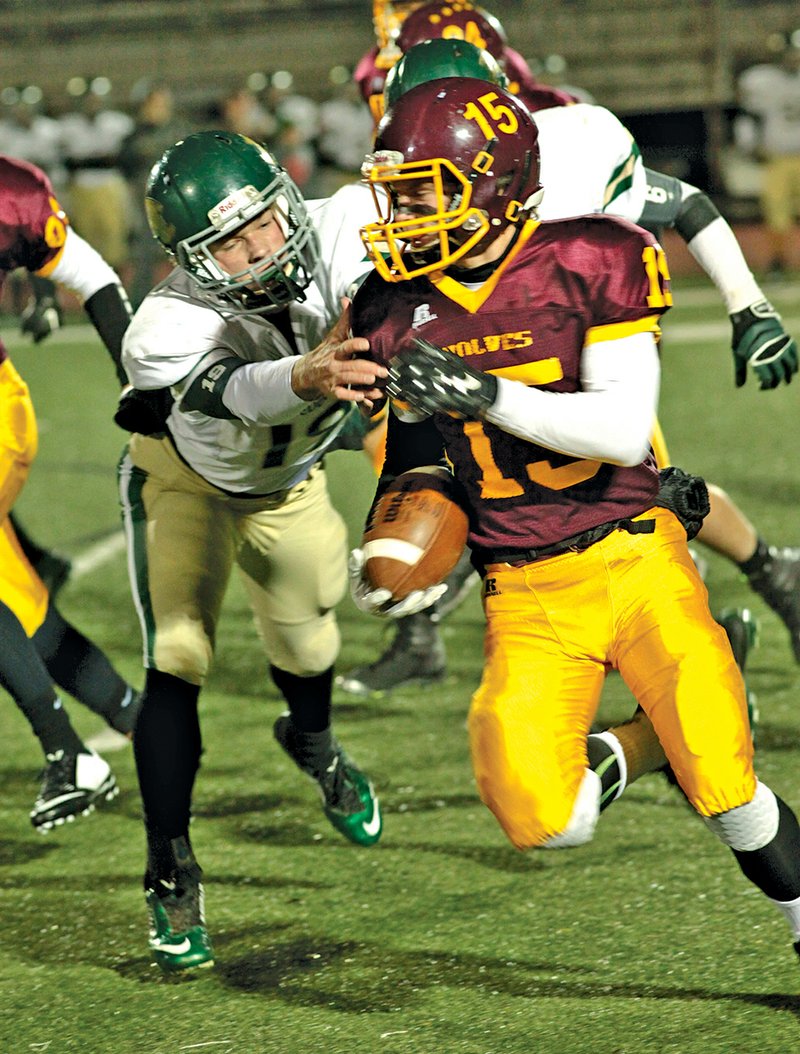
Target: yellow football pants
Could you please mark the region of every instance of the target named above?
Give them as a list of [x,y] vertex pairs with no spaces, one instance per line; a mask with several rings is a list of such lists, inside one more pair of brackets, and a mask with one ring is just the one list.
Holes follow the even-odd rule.
[[756,788],[744,686],[725,634],[709,613],[706,590],[688,551],[684,529],[671,513],[658,507],[637,518],[657,521],[654,534],[631,534],[619,529],[581,553],[568,553],[519,567],[496,563],[487,567],[484,591],[486,661],[482,681],[473,698],[468,721],[473,764],[480,795],[517,848],[541,845],[567,827],[587,763],[586,741],[608,669],[616,668],[651,720],[681,786],[695,809],[703,815],[716,815],[750,801]]
[[26,480],[38,446],[38,435],[34,411],[27,386],[7,358],[0,366],[0,600],[16,614],[28,635],[32,636],[41,625],[47,612],[48,596],[46,588],[23,554],[8,516]]

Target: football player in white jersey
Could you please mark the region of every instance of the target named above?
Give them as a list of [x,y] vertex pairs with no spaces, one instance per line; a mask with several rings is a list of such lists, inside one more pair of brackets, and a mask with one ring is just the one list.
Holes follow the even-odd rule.
[[[674,227],[718,288],[731,318],[736,385],[743,385],[750,367],[763,389],[789,381],[797,368],[797,346],[754,278],[732,230],[707,196],[691,185],[645,168],[635,141],[617,117],[602,106],[580,103],[536,109],[534,115],[539,131],[541,179],[546,192],[536,212],[543,221],[588,213],[606,213],[626,218],[656,232],[662,227]],[[723,489],[710,484],[711,510],[697,539],[736,564],[747,576],[752,587],[786,623],[795,657],[800,661],[800,548],[779,549],[764,542],[751,523]],[[340,675],[336,684],[345,691],[358,695],[386,692],[403,684],[435,682],[445,673],[445,651],[436,623],[456,605],[470,583],[471,568],[466,557],[456,569],[438,609],[411,615],[399,622],[394,640],[378,659]],[[388,72],[384,90],[384,108],[389,108],[404,92],[423,82],[454,75],[476,77],[503,86],[506,77],[491,54],[458,37],[436,37],[412,46]],[[726,614],[723,624],[738,640],[737,654],[745,654],[754,637],[754,624],[748,612]],[[657,429],[656,450],[661,464],[669,463],[666,448]],[[443,13],[430,30],[447,33],[449,17]]]
[[133,435],[120,467],[120,489],[128,540],[132,589],[143,632],[146,680],[134,744],[149,849],[144,885],[152,924],[150,944],[155,960],[165,972],[210,965],[214,958],[203,915],[201,873],[188,839],[192,789],[202,751],[197,701],[214,652],[216,626],[230,573],[236,564],[247,589],[274,683],[289,707],[273,726],[276,739],[302,771],[318,782],[327,819],[357,845],[375,844],[381,833],[380,805],[369,780],[343,751],[330,729],[332,673],[340,642],[334,609],[346,591],[346,529],[330,502],[321,461],[360,402],[369,406],[386,371],[361,357],[368,342],[349,338],[342,298],[349,284],[368,268],[352,211],[345,226],[326,204],[307,208],[296,186],[268,152],[245,136],[211,131],[192,134],[165,152],[150,174],[145,205],[153,233],[178,263],[174,271],[144,299],[126,335],[122,358],[133,386],[146,390],[170,389],[172,401],[162,433]]

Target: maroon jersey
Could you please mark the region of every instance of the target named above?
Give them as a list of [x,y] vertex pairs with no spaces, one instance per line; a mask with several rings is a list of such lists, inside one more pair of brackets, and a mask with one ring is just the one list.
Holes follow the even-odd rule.
[[67,218],[56,199],[49,179],[40,169],[24,161],[0,155],[0,289],[7,273],[21,267],[33,272],[39,271],[47,265],[55,266],[66,239]]
[[[416,335],[466,358],[473,367],[553,392],[580,391],[581,356],[586,342],[642,331],[658,332],[658,319],[670,302],[664,256],[653,236],[626,221],[596,215],[542,223],[528,222],[513,249],[487,282],[473,291],[449,276],[436,273],[393,284],[372,271],[357,293],[352,306],[352,333],[369,339],[373,357],[385,364]],[[486,421],[459,421],[445,414],[435,414],[435,422],[456,475],[466,489],[472,510],[470,545],[483,550],[536,549],[552,545],[599,525],[640,513],[652,506],[659,487],[653,454],[632,468],[567,456],[519,438]]]

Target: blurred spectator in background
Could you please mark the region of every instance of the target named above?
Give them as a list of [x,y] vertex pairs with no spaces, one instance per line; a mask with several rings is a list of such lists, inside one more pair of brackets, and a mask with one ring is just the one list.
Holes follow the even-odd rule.
[[44,99],[42,90],[37,84],[17,87],[9,86],[0,91],[0,153],[31,162],[47,173],[57,190],[63,182],[58,122],[44,112]]
[[371,149],[374,133],[373,119],[369,109],[364,104],[358,87],[352,79],[352,73],[341,65],[330,71],[331,94],[320,106],[320,130],[317,145],[319,158],[324,164],[331,165],[342,174],[342,182],[350,181],[359,174],[364,157]]
[[211,110],[209,117],[210,128],[218,128],[238,134],[246,135],[264,146],[277,132],[277,119],[262,105],[254,92],[244,86],[228,91]]
[[[269,146],[278,161],[287,171],[297,186],[308,196],[312,196],[317,192],[310,188],[318,164],[317,141],[319,133],[319,105],[312,99],[294,90],[294,77],[289,70],[278,70],[270,74],[262,74],[264,87],[261,93],[265,105],[274,116],[277,125]],[[250,78],[252,84],[257,75]]]
[[797,224],[800,217],[800,30],[796,30],[791,36],[782,38],[780,55],[776,62],[756,64],[741,73],[738,84],[741,105],[745,113],[736,123],[738,144],[748,147],[763,164],[763,177],[761,189],[761,206],[769,240],[768,274],[778,278],[792,267],[792,243],[797,235]]
[[127,181],[132,205],[130,238],[129,242],[131,267],[128,288],[134,311],[157,280],[159,266],[168,262],[166,255],[151,233],[144,210],[144,197],[147,180],[151,169],[165,151],[192,130],[189,121],[176,115],[174,96],[170,86],[163,82],[143,80],[135,85],[131,93],[131,103],[136,108],[135,126],[121,144],[118,160],[119,169]]
[[271,75],[261,72],[251,73],[243,87],[238,87],[224,95],[209,113],[209,129],[222,129],[246,136],[267,147],[301,189],[308,193],[308,185],[317,167],[316,140],[318,129],[318,106],[313,100],[290,92],[294,77],[287,71],[279,71]]
[[130,230],[131,207],[127,184],[118,167],[118,157],[123,140],[134,130],[134,119],[127,114],[110,108],[105,103],[111,85],[106,77],[96,77],[88,82],[83,78],[73,78],[68,85],[68,91],[76,97],[77,107],[60,118],[61,143],[68,180],[66,190],[70,219],[76,231],[97,250],[116,271],[122,271],[128,260],[128,238]]

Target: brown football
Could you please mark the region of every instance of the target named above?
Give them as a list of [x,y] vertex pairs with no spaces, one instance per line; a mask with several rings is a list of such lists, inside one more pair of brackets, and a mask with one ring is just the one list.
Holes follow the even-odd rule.
[[372,587],[390,589],[393,600],[401,600],[412,592],[439,583],[452,571],[465,546],[468,528],[468,517],[457,499],[457,485],[448,471],[438,466],[427,466],[402,473],[392,482],[378,502],[362,539],[366,576]]

